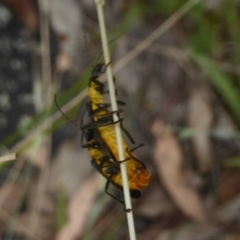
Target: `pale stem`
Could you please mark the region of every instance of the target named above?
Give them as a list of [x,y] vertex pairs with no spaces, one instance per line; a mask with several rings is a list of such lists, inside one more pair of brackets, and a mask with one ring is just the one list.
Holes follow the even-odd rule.
[[16,159],[16,154],[14,153],[12,154],[10,154],[3,156],[0,157],[0,163],[8,161],[11,161]]
[[[100,30],[105,64],[108,65],[107,70],[106,68],[110,98],[110,99],[112,111],[116,111],[118,110],[115,93],[115,89],[113,80],[113,76],[112,65],[111,67],[109,52],[108,43],[105,25],[103,7],[103,1],[99,0],[95,0],[98,16]],[[126,209],[132,209],[131,202],[130,194],[129,190],[128,179],[125,164],[124,162],[120,164],[121,173],[123,182],[123,189]],[[119,157],[120,160],[124,160],[124,152],[123,148],[122,143],[121,129],[119,123],[115,125],[116,137],[118,149]],[[133,215],[132,211],[128,211],[130,212],[127,212],[127,218],[128,222],[130,239],[135,240],[136,238],[135,228],[134,224]],[[118,120],[118,116],[115,114],[113,114],[113,120],[116,121]]]

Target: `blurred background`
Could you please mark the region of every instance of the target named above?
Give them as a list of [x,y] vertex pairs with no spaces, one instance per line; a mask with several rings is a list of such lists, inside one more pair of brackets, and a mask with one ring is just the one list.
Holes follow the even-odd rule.
[[[240,60],[240,0],[218,0],[199,1],[187,0],[130,0],[114,1],[106,0],[104,9],[109,40],[116,39],[110,43],[112,61],[119,99],[127,102],[124,111],[124,124],[138,144],[143,142],[145,146],[136,150],[136,155],[147,167],[152,176],[149,186],[142,191],[142,198],[132,201],[137,235],[137,239],[174,240],[240,240],[240,74],[239,64]],[[54,94],[57,93],[57,100],[62,109],[76,125],[80,125],[81,117],[85,110],[89,75],[101,52],[101,44],[97,16],[93,0],[0,0],[0,150],[1,156],[17,152],[17,160],[0,163],[0,239],[7,240],[34,239],[38,240],[113,239],[128,239],[128,230],[123,206],[103,192],[106,180],[92,168],[87,150],[81,148],[81,131],[63,117],[54,104]]]

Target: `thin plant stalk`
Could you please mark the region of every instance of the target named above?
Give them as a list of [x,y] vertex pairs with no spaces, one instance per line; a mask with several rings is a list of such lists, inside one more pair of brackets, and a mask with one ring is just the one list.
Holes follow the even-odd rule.
[[16,153],[11,153],[13,154],[10,154],[3,156],[0,157],[0,163],[6,162],[7,161],[11,161],[16,159]]
[[[98,16],[100,30],[103,50],[104,57],[105,63],[108,66],[106,70],[107,75],[110,98],[110,99],[112,111],[116,111],[118,110],[115,93],[115,89],[113,79],[113,73],[109,54],[108,43],[105,24],[103,8],[103,1],[101,0],[95,0]],[[120,165],[121,174],[122,176],[125,205],[126,209],[132,209],[130,194],[129,189],[128,180],[125,163],[123,161]],[[121,130],[119,122],[115,126],[116,137],[118,149],[119,158],[120,160],[124,160],[124,152],[122,142]],[[136,238],[135,228],[134,224],[133,213],[132,211],[127,211],[126,210],[129,229],[129,233],[130,237],[131,240],[135,240]],[[113,114],[113,119],[114,121],[118,121],[118,117],[117,114]]]
[[155,41],[174,25],[177,22],[188,12],[197,4],[204,0],[189,0],[177,10],[155,30],[143,40],[138,44],[128,53],[115,64],[114,69],[114,73],[118,72],[119,71],[130,62],[134,59],[141,53],[150,47],[153,43]]
[[[40,35],[41,39],[41,53],[42,57],[41,61],[42,67],[42,102],[40,108],[48,107],[51,105],[53,97],[53,85],[51,81],[51,72],[50,49],[49,21],[49,4],[47,0],[38,0],[39,6]],[[37,209],[42,209],[44,204],[44,197],[46,190],[50,168],[49,167],[49,161],[51,153],[51,144],[52,146],[51,136],[47,135],[45,136],[42,131],[39,136],[35,138],[35,142],[34,146],[41,149],[41,155],[42,161],[44,158],[44,164],[36,190],[36,194],[35,198],[34,207],[31,214],[29,224],[30,229],[34,232],[38,228],[40,216]],[[29,151],[29,155],[34,158],[33,154],[36,154],[36,150],[33,146]],[[44,119],[43,127],[44,129],[48,125]],[[52,125],[52,121],[50,121],[50,126]]]

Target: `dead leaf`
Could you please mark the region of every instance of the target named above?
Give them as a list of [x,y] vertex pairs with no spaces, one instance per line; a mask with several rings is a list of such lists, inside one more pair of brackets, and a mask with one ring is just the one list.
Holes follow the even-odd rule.
[[227,168],[223,169],[219,180],[219,184],[217,190],[217,199],[219,204],[223,204],[232,199],[238,195],[240,191],[240,183],[239,185],[240,179],[240,169],[238,168]]
[[156,141],[154,149],[154,158],[158,173],[164,185],[180,209],[188,216],[196,221],[201,222],[206,221],[207,218],[205,212],[203,203],[197,191],[191,187],[187,183],[187,175],[185,169],[183,169],[183,158],[181,150],[176,140],[171,132],[163,123],[159,121],[155,121],[152,128],[152,131],[156,138]]
[[[146,216],[153,219],[161,215],[167,216],[172,214],[176,212],[176,207],[174,203],[170,201],[164,189],[159,188],[159,185],[158,181],[152,181],[150,185],[148,187],[146,197],[142,195],[143,200],[140,205],[137,209],[137,213],[143,216]],[[161,204],[158,203],[161,202]]]
[[63,52],[61,52],[57,55],[56,62],[56,68],[57,70],[62,72],[70,70],[72,66],[72,62],[68,55]]
[[49,3],[51,22],[53,28],[59,37],[58,36],[59,44],[59,52],[64,55],[64,60],[62,55],[58,60],[58,64],[59,70],[70,67],[75,69],[78,73],[81,62],[79,56],[81,56],[81,50],[86,48],[84,45],[82,27],[82,22],[83,22],[82,18],[84,15],[81,8],[77,2],[73,0],[50,0]]
[[58,232],[55,239],[58,240],[74,240],[81,235],[84,229],[85,223],[90,211],[91,211],[95,197],[96,197],[97,191],[99,184],[99,180],[101,176],[97,173],[92,176],[90,180],[87,181],[83,184],[81,186],[69,203],[68,210],[68,221],[64,227]]
[[51,167],[51,171],[49,183],[49,190],[56,195],[59,191],[59,189],[64,189],[66,195],[69,199],[78,191],[79,185],[82,182],[90,176],[93,169],[91,165],[89,155],[86,149],[79,148],[75,140],[66,141],[60,145],[58,152],[55,157],[53,163]]
[[215,239],[220,239],[215,237],[219,236],[219,228],[216,226],[212,225],[208,223],[209,224],[203,224],[197,225],[193,224],[189,225],[189,224],[181,226],[180,228],[176,229],[174,229],[166,230],[160,233],[156,239],[157,240],[170,240],[168,239],[175,240],[192,240]]
[[229,138],[229,136],[236,134],[236,131],[238,131],[238,128],[236,124],[233,120],[230,115],[223,107],[219,106],[218,107],[216,110],[216,113],[218,117],[216,120],[215,129],[219,137],[220,136],[222,138]]
[[[29,224],[29,222],[31,222],[32,211],[28,211],[28,212],[22,214],[16,219],[22,224],[20,225],[26,226],[25,228],[18,226],[20,227],[15,228],[15,231],[16,233],[24,236],[25,235],[30,235],[28,239],[32,239],[45,240],[53,239],[55,226],[55,215],[53,211],[48,213],[41,213],[41,217],[40,217],[36,228],[32,229]],[[28,233],[27,234],[26,229],[30,229],[30,233]],[[35,237],[30,237],[33,236]]]
[[21,184],[17,183],[6,183],[0,190],[0,196],[4,199],[0,201],[3,201],[1,206],[4,210],[8,212],[12,212],[16,207],[18,203],[19,199],[19,195],[21,194],[22,188]]
[[188,120],[190,128],[192,128],[198,132],[192,136],[192,140],[197,158],[200,171],[204,173],[205,172],[209,171],[212,165],[212,161],[213,157],[212,158],[211,144],[208,132],[211,126],[212,120],[213,118],[211,109],[208,102],[208,95],[206,89],[202,89],[200,88],[194,92],[190,98],[189,103],[189,113]]
[[212,212],[212,215],[216,217],[215,218],[223,222],[231,221],[233,219],[239,219],[240,201],[240,195],[239,195],[236,197],[231,201],[230,201],[216,209]]

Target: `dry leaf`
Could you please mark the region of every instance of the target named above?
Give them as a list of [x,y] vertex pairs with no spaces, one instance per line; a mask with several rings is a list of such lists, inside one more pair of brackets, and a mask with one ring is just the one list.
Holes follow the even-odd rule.
[[[153,219],[162,215],[166,216],[171,215],[176,212],[176,207],[172,201],[169,201],[169,198],[164,190],[164,189],[159,188],[159,184],[158,181],[152,181],[147,190],[146,196],[142,196],[143,200],[137,209],[137,213],[143,216],[146,216]],[[161,204],[158,203],[161,202]]]
[[67,197],[70,198],[78,191],[79,185],[82,182],[90,176],[93,169],[91,165],[89,155],[87,150],[81,148],[76,144],[75,140],[66,141],[60,145],[58,152],[55,156],[53,163],[51,167],[51,171],[49,183],[49,188],[51,192],[57,194],[60,189],[64,189]]
[[[39,219],[37,223],[37,227],[33,229],[30,227],[29,222],[31,222],[32,211],[29,211],[28,212],[21,214],[17,219],[21,225],[26,226],[25,228],[19,226],[15,228],[15,232],[21,235],[28,235],[30,234],[26,232],[26,229],[29,229],[31,234],[30,237],[31,235],[36,236],[28,239],[45,240],[53,239],[54,234],[55,222],[55,215],[53,211],[48,213],[41,213],[41,217]],[[36,213],[39,214],[39,212]]]
[[217,190],[217,197],[218,203],[222,204],[232,199],[238,195],[239,195],[240,189],[240,183],[239,185],[240,179],[240,169],[238,168],[234,168],[230,169],[226,168],[222,170],[221,175],[219,180],[219,184]]
[[238,196],[233,199],[233,200],[228,202],[222,206],[220,206],[217,210],[216,208],[212,214],[214,216],[219,220],[223,222],[231,221],[233,219],[239,219],[240,201],[240,197],[238,194]]
[[175,240],[201,240],[214,239],[220,239],[218,238],[217,238],[219,233],[219,228],[213,225],[209,224],[204,224],[196,225],[190,224],[192,225],[187,224],[189,225],[184,225],[177,229],[174,229],[166,230],[160,233],[156,240],[170,240],[168,239]]
[[88,215],[92,208],[93,203],[96,195],[99,184],[99,180],[101,176],[97,173],[96,173],[91,179],[82,184],[80,188],[72,198],[69,204],[68,209],[68,221],[64,227],[58,232],[55,239],[58,240],[74,240],[82,234],[86,221]]
[[58,64],[59,70],[70,67],[77,68],[74,70],[79,70],[79,66],[81,66],[81,62],[79,57],[82,48],[85,49],[83,39],[82,20],[83,13],[81,12],[81,8],[77,2],[73,0],[50,0],[49,3],[50,13],[51,19],[51,23],[54,29],[58,36],[60,50],[61,54],[64,54],[64,60],[62,55],[60,60],[58,58]]
[[236,134],[236,131],[238,131],[238,128],[236,124],[233,120],[228,112],[222,107],[218,107],[216,110],[216,113],[218,117],[216,120],[215,127],[216,133],[217,131],[218,136],[221,136],[221,138],[229,138],[229,136]]
[[62,72],[70,70],[72,66],[72,62],[68,55],[63,52],[61,52],[57,55],[56,62],[56,68],[58,71],[62,71]]
[[199,168],[201,172],[205,172],[209,171],[212,165],[212,161],[213,157],[212,158],[211,143],[209,138],[208,131],[211,126],[213,116],[212,115],[212,111],[207,101],[208,97],[207,91],[203,89],[199,89],[194,92],[190,98],[189,103],[189,113],[188,120],[190,128],[192,128],[198,132],[192,138],[193,143],[197,157],[198,163]]
[[18,203],[19,199],[19,195],[21,194],[22,188],[21,184],[17,183],[7,183],[0,189],[1,203],[1,208],[8,212],[12,212],[16,207]]
[[183,168],[183,158],[181,150],[176,140],[169,129],[160,121],[156,121],[152,127],[152,131],[156,138],[156,141],[154,149],[154,158],[156,166],[162,181],[164,185],[180,209],[188,216],[196,221],[201,222],[205,221],[206,217],[203,203],[196,190],[190,187],[187,183],[187,175]]

